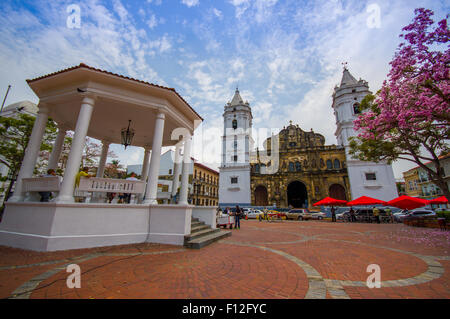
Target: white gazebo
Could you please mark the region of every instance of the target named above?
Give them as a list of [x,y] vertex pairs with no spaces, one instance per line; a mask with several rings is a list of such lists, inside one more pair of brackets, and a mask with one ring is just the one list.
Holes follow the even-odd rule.
[[[203,120],[174,89],[156,85],[93,68],[83,64],[28,81],[29,85],[39,98],[39,110],[17,180],[13,196],[8,200],[0,228],[0,245],[43,251],[48,251],[145,242],[164,243],[182,245],[185,236],[190,234],[192,213],[197,209],[199,214],[208,215],[205,220],[214,220],[215,213],[214,208],[200,210],[188,204],[188,179],[192,137],[195,129]],[[121,130],[127,127],[130,121],[134,134],[131,145],[145,148],[142,181],[131,181],[102,178],[110,143],[122,144]],[[78,191],[98,192],[120,192],[136,194],[136,202],[129,204],[111,204],[93,201],[80,203],[74,201],[75,176],[79,171],[86,136],[101,140],[103,145],[96,177],[81,179]],[[46,124],[49,117],[58,124],[59,130],[49,161],[49,168],[55,168],[60,156],[66,131],[75,131],[62,183],[55,177],[32,178]],[[178,188],[179,174],[181,178],[179,201],[176,205],[158,205],[157,200],[158,173],[162,146],[175,146],[179,155],[181,146],[184,150],[182,158],[175,158],[174,188]],[[55,191],[58,195],[53,202],[40,202],[36,195],[37,191]],[[216,222],[210,222],[212,228]]]

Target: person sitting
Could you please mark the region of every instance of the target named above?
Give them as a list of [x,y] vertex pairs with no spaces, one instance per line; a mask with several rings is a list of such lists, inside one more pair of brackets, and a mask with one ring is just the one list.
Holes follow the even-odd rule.
[[[52,194],[51,192],[39,192],[40,197],[41,195],[40,202],[49,202],[49,200]],[[47,172],[48,173],[42,176],[43,177],[52,177],[56,176],[56,173],[54,169],[48,169]]]

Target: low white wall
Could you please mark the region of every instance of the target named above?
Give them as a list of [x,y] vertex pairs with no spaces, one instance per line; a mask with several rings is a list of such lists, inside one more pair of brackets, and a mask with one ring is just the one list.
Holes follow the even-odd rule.
[[183,245],[185,235],[189,234],[192,210],[191,206],[165,205],[102,204],[98,203],[79,203],[69,204],[20,202],[18,203],[7,203],[2,221],[0,225],[0,245],[40,251],[48,251],[74,249],[148,242]]
[[210,226],[214,229],[216,228],[216,211],[217,207],[213,206],[195,206],[192,210],[192,217],[197,218],[201,221]]
[[149,239],[146,241],[157,243],[162,243],[178,245],[183,245],[185,235],[189,235],[191,230],[191,222],[192,206],[188,205],[154,205],[150,207]]

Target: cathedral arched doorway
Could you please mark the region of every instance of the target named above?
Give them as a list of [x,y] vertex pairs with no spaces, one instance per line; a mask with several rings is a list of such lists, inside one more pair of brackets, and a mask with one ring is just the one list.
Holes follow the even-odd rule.
[[255,188],[255,193],[254,191],[255,197],[255,206],[268,206],[268,197],[267,188],[264,186],[260,185]]
[[307,207],[307,198],[308,200],[306,185],[299,181],[292,181],[288,186],[287,191],[288,205],[289,205],[295,208]]
[[341,185],[337,184],[332,184],[329,189],[329,196],[335,199],[346,200],[347,200],[345,192],[345,188]]

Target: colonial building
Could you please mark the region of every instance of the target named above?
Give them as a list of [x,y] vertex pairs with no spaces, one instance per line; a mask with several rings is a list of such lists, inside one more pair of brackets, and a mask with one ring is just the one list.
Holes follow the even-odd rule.
[[309,207],[315,202],[325,197],[330,196],[334,198],[348,200],[350,199],[350,188],[346,166],[345,150],[342,146],[326,145],[324,136],[313,131],[307,132],[291,122],[289,126],[283,128],[278,134],[269,138],[264,142],[264,146],[270,156],[272,152],[272,139],[277,139],[279,149],[278,168],[275,172],[265,173],[266,168],[273,165],[273,159],[264,162],[258,152],[251,164],[251,177],[252,205],[259,206],[274,205],[278,207]]
[[222,156],[221,165],[219,169],[220,173],[219,192],[219,201],[221,206],[232,206],[236,205],[245,206],[249,206],[251,202],[250,175],[250,150],[252,149],[253,141],[251,136],[252,120],[252,113],[249,103],[243,101],[237,88],[231,101],[225,105],[223,114],[224,120],[224,134],[222,138]]
[[219,172],[216,171],[198,162],[194,162],[194,171],[193,188],[193,192],[190,196],[192,197],[192,202],[197,206],[214,206],[218,205],[218,198],[219,176]]
[[[416,197],[420,197],[426,199],[432,199],[444,195],[442,191],[438,186],[434,184],[432,178],[431,180],[427,172],[422,167],[418,166],[402,173],[405,180],[405,187],[406,195]],[[450,154],[439,157],[442,173],[446,182],[448,187],[450,188]],[[434,169],[434,165],[431,161],[425,164],[425,165],[433,169]]]

